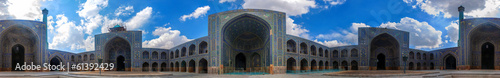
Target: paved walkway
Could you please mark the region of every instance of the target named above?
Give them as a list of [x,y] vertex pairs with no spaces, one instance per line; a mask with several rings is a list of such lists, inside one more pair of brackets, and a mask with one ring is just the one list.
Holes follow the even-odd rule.
[[[170,76],[147,76],[145,77],[162,78],[333,78],[331,77],[338,78],[361,78],[359,77],[349,77],[333,76],[329,76],[323,75],[324,73],[302,74],[286,74],[264,75],[225,75],[203,74],[189,73],[181,72],[160,72],[162,73],[166,73],[173,74]],[[500,71],[496,70],[463,70],[459,71],[455,70],[420,70],[423,71],[440,72],[438,73],[429,74],[414,76],[400,76],[382,77],[385,78],[402,78],[400,77],[409,78],[436,78],[434,77],[443,78],[468,77],[500,77]],[[68,74],[68,72],[0,72],[0,77],[24,77],[28,78],[43,77],[53,78],[60,77],[93,77],[91,78],[98,77],[111,77],[109,76],[98,76],[84,75],[80,75]],[[74,73],[76,72],[72,72],[70,73]],[[362,77],[365,78],[367,77]]]

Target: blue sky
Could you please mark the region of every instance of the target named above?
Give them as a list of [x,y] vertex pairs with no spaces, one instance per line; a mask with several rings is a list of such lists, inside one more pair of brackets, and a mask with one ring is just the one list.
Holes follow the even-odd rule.
[[381,27],[402,30],[410,32],[410,48],[422,49],[427,51],[458,46],[457,42],[458,27],[457,23],[458,17],[457,7],[463,5],[466,9],[465,18],[500,17],[500,4],[493,4],[500,2],[500,0],[436,0],[379,0],[375,1],[357,0],[29,0],[25,1],[7,0],[0,0],[0,19],[14,19],[37,20],[41,18],[41,9],[46,8],[49,10],[49,28],[48,37],[49,48],[53,49],[78,53],[81,52],[94,50],[94,35],[107,32],[107,28],[116,24],[121,24],[127,26],[128,30],[136,30],[143,31],[143,47],[154,48],[162,48],[166,49],[190,40],[202,37],[207,35],[207,15],[230,10],[243,9],[266,9],[279,11],[287,13],[287,34],[303,37],[331,47],[357,44],[357,27]]

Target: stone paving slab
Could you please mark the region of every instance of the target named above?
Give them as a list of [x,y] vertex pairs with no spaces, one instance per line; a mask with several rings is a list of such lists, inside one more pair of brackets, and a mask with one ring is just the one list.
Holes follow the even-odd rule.
[[173,75],[169,73],[157,72],[119,72],[115,71],[111,72],[112,71],[109,71],[105,72],[100,72],[102,73],[98,72],[77,72],[67,73],[71,75],[75,75],[92,76],[97,76],[114,77],[160,77],[167,76],[171,76]]
[[395,76],[399,77],[404,76],[415,76],[429,74],[438,73],[440,72],[430,71],[406,71],[406,73],[405,73],[401,70],[367,70],[352,70],[348,71],[345,71],[329,73],[324,74],[324,75],[331,76],[336,76],[353,77],[390,77]]

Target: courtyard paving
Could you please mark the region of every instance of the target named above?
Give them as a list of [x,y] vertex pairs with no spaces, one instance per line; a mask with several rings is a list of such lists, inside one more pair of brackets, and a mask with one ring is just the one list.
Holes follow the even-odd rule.
[[[143,76],[130,76],[122,75],[115,73],[110,73],[119,75],[121,76],[113,76],[105,75],[101,76],[97,75],[90,75],[72,74],[69,73],[79,73],[81,72],[0,72],[0,77],[4,78],[5,77],[10,77],[33,78],[37,78],[41,77],[50,78],[56,78],[60,77],[67,78],[80,78],[111,77],[141,77],[164,78],[472,78],[470,77],[477,78],[500,78],[500,71],[496,70],[459,70],[461,71],[455,70],[422,70],[420,71],[408,71],[411,72],[436,72],[438,73],[433,73],[414,75],[404,75],[382,76],[342,76],[328,75],[324,75],[326,74],[337,73],[335,72],[319,73],[297,74],[280,74],[268,75],[270,74],[264,75],[223,75],[205,74],[201,74],[181,72],[158,72],[164,74],[170,74],[168,75]],[[372,72],[378,72],[382,73],[385,71],[369,71]],[[136,74],[142,74],[137,72],[136,72]],[[82,72],[83,74],[87,72]]]

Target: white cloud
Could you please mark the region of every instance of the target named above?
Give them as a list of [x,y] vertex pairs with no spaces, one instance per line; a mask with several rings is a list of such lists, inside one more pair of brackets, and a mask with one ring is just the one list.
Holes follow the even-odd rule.
[[83,42],[83,46],[82,44],[80,48],[83,48],[87,51],[94,51],[95,49],[95,42],[94,44],[95,39],[94,36],[87,36],[87,37]]
[[317,6],[314,0],[244,0],[245,2],[242,6],[243,8],[248,9],[267,9],[284,12],[288,14],[289,15],[294,16],[308,13],[310,8],[314,8]]
[[[486,7],[484,8],[476,9],[471,11],[467,11],[463,14],[466,15],[476,17],[500,17],[500,0],[487,0],[484,5]],[[468,9],[468,7],[464,7],[467,9]]]
[[147,7],[145,8],[136,14],[136,16],[135,16],[129,20],[127,21],[126,25],[128,30],[131,30],[136,29],[142,27],[142,25],[146,23],[151,17],[152,13],[152,9],[151,7]]
[[107,33],[110,26],[115,26],[116,24],[120,24],[124,23],[128,31],[129,30],[136,30],[140,28],[145,24],[148,22],[152,15],[153,9],[152,7],[147,7],[145,8],[139,12],[134,16],[130,19],[124,22],[122,19],[113,19],[103,18],[105,19],[104,22],[103,27],[101,27],[101,32],[103,33]]
[[[76,24],[72,21],[69,21],[67,17],[62,14],[58,15],[56,15],[57,21],[54,23],[56,24],[54,28],[55,28],[55,32],[51,34],[54,34],[54,36],[51,43],[49,43],[49,49],[55,49],[60,48],[58,49],[65,48],[70,48],[71,50],[84,49],[86,48],[84,47],[91,47],[85,45],[84,40],[84,36],[83,32],[84,28],[80,26],[74,25]],[[85,40],[86,41],[88,41],[89,40]]]
[[[320,34],[314,38],[321,39],[329,40],[336,39],[335,41],[339,43],[344,42],[346,45],[346,43],[357,44],[358,40],[358,28],[363,27],[371,27],[363,23],[352,23],[351,28],[350,26],[350,31],[346,30],[339,30],[342,32],[335,32],[328,34]],[[336,41],[339,40],[341,41]]]
[[447,35],[444,37],[449,37],[449,41],[452,42],[457,43],[458,39],[458,32],[459,34],[458,30],[459,32],[458,28],[459,30],[458,20],[454,21],[453,21],[450,23],[451,24],[444,28],[447,30]]
[[51,33],[55,31],[53,31],[54,27],[53,26],[55,22],[54,21],[53,16],[48,16],[47,19],[47,25],[48,23],[47,28],[50,34]]
[[284,12],[287,14],[286,21],[286,32],[287,34],[296,36],[308,39],[311,39],[310,35],[307,33],[310,31],[301,25],[294,23],[294,20],[289,16],[295,16],[304,14],[308,13],[310,8],[314,8],[317,6],[314,0],[243,0],[246,2],[241,6],[245,9],[266,9]]
[[193,12],[190,14],[181,16],[180,19],[182,21],[186,21],[186,19],[189,19],[194,18],[195,19],[200,17],[201,16],[205,15],[206,14],[209,9],[210,11],[210,7],[207,5],[208,6],[199,7]]
[[85,33],[88,34],[92,34],[93,30],[97,28],[102,25],[103,21],[105,17],[99,14],[100,10],[101,10],[106,7],[107,7],[108,3],[108,0],[88,0],[84,3],[83,3],[79,6],[79,10],[76,12],[80,17],[84,18],[81,22],[82,25],[85,26],[86,30]]
[[120,6],[118,7],[120,8],[116,9],[114,14],[116,15],[114,16],[121,16],[119,15],[126,16],[127,16],[134,12],[133,6]]
[[191,40],[192,39],[187,39],[187,37],[183,35],[179,35],[182,33],[178,30],[172,30],[172,28],[170,27],[166,28],[162,27],[156,27],[156,29],[151,33],[155,36],[159,36],[158,38],[152,39],[151,40],[147,40],[142,43],[143,47],[154,48],[159,48],[168,49],[180,44]]
[[310,31],[306,29],[301,25],[295,24],[293,19],[292,19],[289,17],[287,17],[286,20],[286,32],[287,34],[296,36],[301,37],[308,39],[310,39],[310,38],[309,34],[306,33]]
[[343,43],[339,41],[335,40],[327,41],[320,42],[322,41],[320,41],[315,40],[313,41],[319,43],[328,47],[334,47],[341,46],[345,46],[349,44],[347,43]]
[[442,32],[438,30],[437,30],[426,22],[421,22],[412,18],[406,17],[405,17],[401,19],[399,23],[393,22],[382,23],[382,24],[378,27],[395,29],[409,32],[410,36],[410,43],[408,44],[415,46],[416,49],[424,48],[428,48],[431,49],[440,47],[440,43],[441,45],[443,43],[441,39]]
[[99,15],[99,11],[104,8],[107,7],[108,3],[108,0],[88,0],[84,3],[82,3],[79,7],[81,8],[75,13],[78,13],[80,17],[89,17],[97,15]]
[[465,7],[465,15],[469,16],[478,17],[489,17],[498,16],[500,7],[500,0],[402,0],[405,2],[409,4],[414,8],[419,8],[423,11],[431,15],[438,16],[442,16],[448,18],[449,18],[453,16],[458,16],[458,7],[462,5],[463,6]]
[[42,18],[42,15],[40,7],[41,7],[41,0],[0,0],[0,20],[5,19],[14,19],[33,20],[38,20]]
[[230,2],[235,2],[237,0],[219,0],[219,3]]
[[346,2],[346,0],[322,0],[325,2],[329,3],[331,5],[340,5]]

